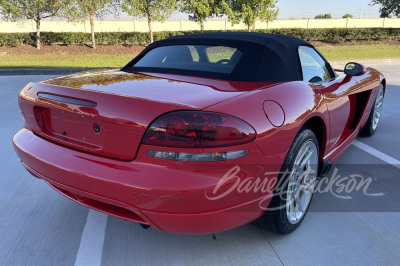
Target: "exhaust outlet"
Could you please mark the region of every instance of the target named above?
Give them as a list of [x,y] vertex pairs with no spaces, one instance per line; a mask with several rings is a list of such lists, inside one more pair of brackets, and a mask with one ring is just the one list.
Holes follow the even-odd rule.
[[331,159],[326,160],[328,161],[323,162],[320,172],[319,177],[325,177],[329,172],[333,164]]

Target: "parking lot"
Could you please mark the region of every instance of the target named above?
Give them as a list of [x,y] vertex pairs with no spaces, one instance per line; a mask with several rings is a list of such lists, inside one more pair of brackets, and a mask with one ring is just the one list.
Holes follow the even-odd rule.
[[46,79],[52,76],[0,76],[0,148],[0,265],[185,265],[189,264],[200,265],[329,265],[398,265],[400,261],[400,211],[398,205],[400,201],[400,116],[400,64],[382,64],[372,66],[385,73],[388,83],[381,121],[377,132],[372,138],[358,138],[357,142],[349,148],[336,166],[343,169],[343,173],[351,172],[374,177],[375,183],[371,188],[374,193],[383,192],[384,196],[355,201],[335,198],[331,195],[317,195],[301,227],[291,235],[283,236],[265,231],[251,224],[229,231],[217,234],[214,241],[212,235],[181,235],[162,232],[152,228],[143,230],[139,225],[87,209],[58,194],[44,182],[31,176],[20,163],[12,147],[12,136],[22,127],[23,122],[18,109],[17,94],[28,82]]

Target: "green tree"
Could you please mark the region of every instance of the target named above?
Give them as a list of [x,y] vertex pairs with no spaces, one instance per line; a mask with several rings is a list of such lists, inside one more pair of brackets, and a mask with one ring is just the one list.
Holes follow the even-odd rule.
[[346,14],[342,17],[345,18],[353,18],[353,15],[351,14]]
[[371,4],[374,5],[378,4],[381,5],[380,11],[381,15],[382,18],[387,17],[393,17],[390,15],[393,15],[399,17],[400,15],[400,0],[373,0]]
[[64,8],[66,3],[65,0],[4,0],[0,0],[0,12],[5,20],[17,21],[20,20],[31,20],[35,21],[36,25],[36,48],[39,49],[41,48],[40,35],[41,30],[40,28],[42,19],[44,19],[58,16],[60,11]]
[[154,42],[153,41],[152,21],[165,21],[177,8],[177,0],[123,0],[122,6],[122,10],[132,17],[143,17],[147,18],[149,30],[150,42]]
[[204,32],[204,22],[209,18],[215,16],[219,16],[222,12],[222,0],[183,0],[180,2],[179,9],[181,12],[190,14],[189,16],[189,20],[201,23],[200,24],[201,32]]
[[249,33],[251,30],[251,26],[255,24],[256,18],[258,18],[262,21],[271,21],[277,18],[279,10],[276,6],[278,0],[224,0],[223,3],[224,8],[229,20],[233,24],[237,24],[242,21],[247,25]]
[[316,17],[315,15],[315,19],[331,19],[332,17],[331,13],[326,13],[328,14],[318,14]]
[[70,0],[69,4],[64,15],[71,21],[79,22],[83,22],[90,21],[91,33],[92,48],[95,49],[96,47],[95,33],[94,18],[101,19],[105,16],[104,15],[112,13],[117,14],[118,10],[118,6],[119,0]]

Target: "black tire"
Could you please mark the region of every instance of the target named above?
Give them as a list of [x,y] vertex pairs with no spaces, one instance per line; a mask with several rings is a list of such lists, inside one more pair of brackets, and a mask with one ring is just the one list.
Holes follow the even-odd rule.
[[[383,90],[383,84],[380,84],[379,89],[378,87],[378,92],[375,98],[374,103],[372,108],[367,122],[364,127],[360,130],[359,135],[359,136],[368,137],[369,137],[375,134],[376,131],[379,124],[378,123],[376,127],[374,127],[374,116],[376,108],[376,102],[377,102],[380,90],[384,91]],[[383,96],[384,98],[384,93]]]
[[[304,219],[310,205],[308,205],[303,215],[297,224],[290,223],[288,219],[286,209],[287,211],[286,201],[289,182],[288,183],[289,176],[283,173],[287,170],[292,171],[297,155],[304,144],[310,141],[314,142],[317,148],[317,154],[319,159],[319,148],[318,141],[313,131],[307,128],[303,128],[298,134],[292,144],[286,157],[281,170],[281,174],[278,176],[278,180],[274,191],[274,195],[267,210],[262,217],[255,221],[256,225],[264,229],[282,234],[289,234],[296,230],[300,225]],[[282,184],[284,196],[277,195],[277,191],[279,184]],[[311,197],[310,204],[312,200],[312,195]]]

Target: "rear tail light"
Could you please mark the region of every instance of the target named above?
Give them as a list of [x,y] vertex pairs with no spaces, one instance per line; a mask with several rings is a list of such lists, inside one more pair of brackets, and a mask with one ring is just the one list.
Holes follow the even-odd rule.
[[247,123],[237,118],[228,115],[217,113],[193,111],[179,111],[166,114],[157,119],[151,124],[144,137],[143,143],[148,145],[170,147],[195,148],[210,148],[237,145],[247,143],[253,140],[256,135],[255,130]]
[[20,113],[20,114],[22,117],[25,124],[24,127],[27,127],[27,123],[26,119],[21,103],[21,99],[19,96],[18,101],[18,102]]
[[22,107],[21,103],[21,99],[22,98],[18,97],[18,104],[21,115],[24,116],[23,108]]
[[158,151],[150,150],[146,153],[151,157],[161,159],[180,161],[195,162],[203,162],[224,161],[236,159],[243,157],[247,155],[249,151],[245,150],[225,152],[203,153],[186,153],[176,152]]

